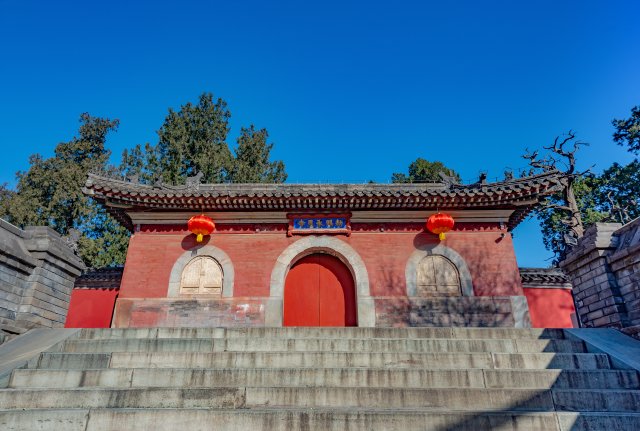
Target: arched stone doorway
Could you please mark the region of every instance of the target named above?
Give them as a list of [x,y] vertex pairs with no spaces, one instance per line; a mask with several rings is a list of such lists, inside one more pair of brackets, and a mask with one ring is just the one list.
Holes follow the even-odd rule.
[[296,262],[289,271],[286,278],[284,292],[283,317],[283,326],[357,326],[356,303],[354,280],[348,268],[336,257],[326,254],[315,253],[304,257]]
[[272,327],[279,327],[283,325],[283,303],[285,280],[290,269],[301,259],[309,255],[319,253],[325,253],[339,259],[349,270],[353,278],[355,286],[357,317],[357,327],[374,327],[376,319],[374,301],[370,294],[369,278],[364,262],[357,252],[346,242],[331,236],[312,236],[302,237],[288,246],[279,256],[272,271],[270,285],[270,294],[265,311],[265,325]]

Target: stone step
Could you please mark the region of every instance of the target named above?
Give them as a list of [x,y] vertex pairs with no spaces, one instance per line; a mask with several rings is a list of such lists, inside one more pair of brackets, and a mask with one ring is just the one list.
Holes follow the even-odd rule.
[[292,368],[314,367],[329,368],[336,367],[427,368],[437,369],[448,368],[479,368],[490,369],[494,368],[551,369],[610,369],[608,356],[604,354],[532,353],[404,353],[296,352],[220,352],[210,353],[158,352],[154,353],[132,352],[116,352],[114,353],[42,353],[37,368],[50,369],[140,368]]
[[152,429],[156,431],[183,429],[191,431],[208,431],[212,429],[222,429],[230,431],[263,430],[275,431],[306,430],[313,429],[331,431],[354,430],[387,430],[422,431],[426,429],[457,430],[495,430],[524,431],[535,430],[556,431],[609,429],[614,430],[640,430],[640,414],[590,413],[514,412],[510,411],[496,412],[471,411],[463,412],[405,411],[385,411],[366,409],[315,409],[241,409],[235,410],[191,409],[78,409],[0,410],[0,424],[5,431],[33,429],[43,430],[88,431],[121,430],[129,429],[135,424],[135,429]]
[[307,328],[293,327],[277,328],[265,327],[255,328],[107,328],[103,329],[93,328],[82,329],[78,337],[82,339],[160,338],[234,338],[238,337],[277,338],[408,338],[413,338],[494,339],[565,339],[564,331],[560,329],[514,328],[452,328],[436,327],[414,328],[359,328],[311,327]]
[[192,388],[186,389],[168,388],[136,388],[132,389],[108,388],[46,389],[0,389],[0,405],[5,409],[62,408],[244,408],[246,404],[246,395],[244,387],[223,387],[221,388]]
[[585,353],[585,348],[582,342],[548,339],[378,339],[337,339],[315,338],[288,339],[283,338],[244,338],[208,339],[127,339],[84,340],[74,339],[65,341],[61,347],[61,351],[82,353],[121,352],[202,352],[225,351],[298,351],[302,352],[317,351],[350,352],[479,352],[524,353],[552,352],[561,353]]
[[173,387],[194,388],[242,386],[266,387],[273,386],[331,386],[409,388],[470,388],[563,389],[639,389],[640,383],[636,370],[521,370],[441,369],[437,370],[425,369],[336,368],[293,368],[279,369],[267,368],[245,369],[230,368],[214,369],[189,369],[121,368],[117,369],[87,370],[19,369],[13,371],[8,386],[12,388],[63,388],[86,387]]
[[84,389],[0,389],[0,404],[4,409],[63,408],[236,408],[289,407],[411,409],[508,411],[554,411],[554,407],[566,411],[635,412],[640,401],[640,391],[624,390],[533,390],[511,389],[433,389],[322,387],[229,387],[225,388],[184,388]]
[[627,412],[638,413],[640,409],[640,391],[636,390],[631,391],[625,390],[553,390],[552,393],[555,410],[592,412],[597,411],[622,412]]

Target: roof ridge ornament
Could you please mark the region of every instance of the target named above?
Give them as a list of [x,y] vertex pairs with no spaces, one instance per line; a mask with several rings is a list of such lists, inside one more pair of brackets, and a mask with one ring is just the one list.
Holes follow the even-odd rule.
[[442,181],[441,181],[445,186],[446,190],[451,190],[454,186],[459,185],[459,182],[457,177],[453,175],[452,176],[451,170],[447,173],[441,171],[437,173],[440,177]]
[[195,176],[187,177],[186,182],[186,186],[187,190],[191,191],[195,191],[199,190],[204,174],[202,171],[198,171],[198,172]]
[[69,228],[67,235],[62,237],[62,238],[65,243],[71,250],[74,254],[79,256],[79,246],[78,244],[82,234],[80,231],[74,228]]
[[162,176],[158,176],[153,183],[153,189],[160,189],[160,190],[165,188],[165,185],[161,177]]
[[127,175],[125,178],[126,181],[135,184],[140,184],[139,175],[140,174],[136,174],[132,175]]

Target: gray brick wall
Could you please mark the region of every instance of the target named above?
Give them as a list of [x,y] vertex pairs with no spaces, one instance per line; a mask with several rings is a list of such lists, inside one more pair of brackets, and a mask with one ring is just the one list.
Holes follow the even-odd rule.
[[71,292],[76,278],[84,268],[82,261],[72,251],[54,230],[44,227],[28,227],[23,231],[0,218],[0,332],[17,334],[34,327],[62,327],[65,321]]
[[640,218],[625,225],[614,223],[599,223],[588,229],[577,245],[561,264],[562,269],[571,277],[578,315],[583,326],[590,327],[617,327],[633,335],[640,335]]

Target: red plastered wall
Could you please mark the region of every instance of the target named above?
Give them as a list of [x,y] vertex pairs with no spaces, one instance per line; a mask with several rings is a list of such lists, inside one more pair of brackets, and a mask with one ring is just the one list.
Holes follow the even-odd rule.
[[[194,237],[180,227],[171,228],[163,227],[158,229],[143,226],[141,231],[131,237],[121,287],[120,298],[162,298],[167,296],[169,278],[173,265],[180,256],[195,245]],[[509,233],[503,237],[497,228],[493,230],[462,230],[449,233],[444,244],[457,252],[465,261],[471,274],[475,294],[483,296],[506,296],[523,294],[512,242]],[[417,230],[409,231],[380,231],[379,225],[367,231],[361,227],[349,237],[342,235],[335,236],[351,245],[364,261],[368,274],[372,296],[406,296],[405,268],[410,255],[423,244],[438,242],[437,236]],[[302,237],[297,236],[287,237],[285,231],[266,232],[247,229],[243,232],[217,232],[205,241],[223,250],[231,259],[235,270],[234,297],[268,297],[271,273],[278,257],[286,247]]]
[[567,289],[539,288],[524,288],[524,293],[527,299],[532,326],[536,328],[569,328],[573,327],[571,316],[575,311],[571,290]]
[[111,324],[111,320],[118,291],[115,289],[74,289],[71,294],[69,307],[65,325],[66,328],[108,328]]
[[[443,244],[457,252],[465,261],[471,275],[475,296],[503,296],[522,295],[520,278],[510,234],[502,238],[499,231],[462,231],[447,234],[446,239]],[[408,259],[415,250],[425,244],[435,244],[439,242],[436,236],[429,233],[393,233],[380,232],[376,233],[355,233],[347,240],[360,255],[367,266],[372,296],[406,296],[405,270]]]

